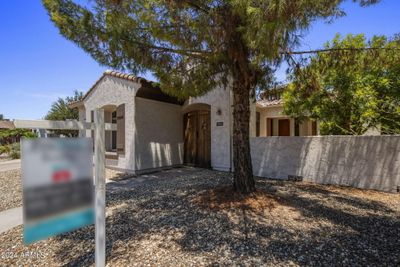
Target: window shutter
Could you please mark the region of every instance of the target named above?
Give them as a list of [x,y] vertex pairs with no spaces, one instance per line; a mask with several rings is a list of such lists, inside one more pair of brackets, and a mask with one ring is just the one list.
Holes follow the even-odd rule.
[[120,154],[124,154],[125,152],[125,104],[122,104],[117,107],[117,153]]
[[316,121],[312,121],[312,131],[311,135],[314,136],[318,135],[317,134],[317,122]]

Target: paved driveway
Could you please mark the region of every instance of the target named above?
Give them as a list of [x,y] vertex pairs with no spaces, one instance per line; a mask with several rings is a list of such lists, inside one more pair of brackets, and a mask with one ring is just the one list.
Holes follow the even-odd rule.
[[18,169],[21,167],[21,160],[19,159],[15,159],[17,160],[12,160],[0,162],[0,172],[13,170]]

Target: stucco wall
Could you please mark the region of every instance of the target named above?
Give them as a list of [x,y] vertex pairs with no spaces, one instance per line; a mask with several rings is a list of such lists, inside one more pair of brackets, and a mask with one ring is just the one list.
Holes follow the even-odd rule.
[[[211,120],[211,165],[213,169],[225,171],[229,171],[231,166],[230,163],[231,158],[230,154],[231,148],[230,138],[231,128],[231,122],[230,99],[231,97],[229,88],[218,87],[203,96],[189,99],[185,104],[183,108],[183,112],[186,110],[184,109],[192,104],[200,103],[207,104],[211,106],[210,114]],[[222,122],[223,126],[217,126],[217,122]],[[216,111],[221,110],[221,115],[218,115]]]
[[135,135],[135,153],[136,170],[143,170],[181,164],[183,163],[183,125],[182,106],[136,97],[135,100]]
[[270,106],[272,107],[263,108],[265,118],[266,117],[277,117],[275,118],[282,117],[287,117],[287,115],[283,114],[283,106]]
[[362,188],[375,189],[387,191],[395,191],[397,186],[400,186],[400,136],[316,136],[314,137],[263,137],[251,139],[251,148],[254,174],[263,177],[286,179],[290,175],[301,175],[306,180],[318,183],[347,185]]
[[[122,169],[133,170],[135,165],[134,162],[134,129],[135,131],[134,122],[134,104],[135,94],[140,85],[141,84],[110,76],[105,76],[88,97],[85,99],[84,104],[86,112],[86,120],[90,122],[91,116],[90,111],[99,108],[111,105],[116,106],[123,104],[125,104],[125,154],[118,157],[118,168]],[[90,136],[91,131],[87,131],[86,136]]]

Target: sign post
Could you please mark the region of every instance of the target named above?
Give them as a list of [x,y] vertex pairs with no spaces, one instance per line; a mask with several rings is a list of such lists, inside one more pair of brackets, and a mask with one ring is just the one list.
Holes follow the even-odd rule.
[[96,267],[101,267],[105,266],[105,138],[104,115],[104,109],[96,109],[94,118],[95,120],[95,166],[95,233],[95,259]]
[[61,130],[59,129],[70,130],[94,130],[95,134],[94,141],[95,152],[94,163],[95,191],[95,261],[96,267],[101,267],[105,266],[105,205],[105,131],[107,130],[116,131],[116,124],[104,123],[104,109],[95,109],[95,123],[72,121],[60,121],[38,120],[15,120],[14,123],[16,128],[40,129]]

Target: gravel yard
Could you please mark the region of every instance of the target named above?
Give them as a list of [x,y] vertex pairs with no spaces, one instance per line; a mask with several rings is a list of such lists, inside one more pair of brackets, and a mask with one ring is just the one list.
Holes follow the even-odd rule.
[[[21,172],[20,168],[15,170],[7,171],[0,171],[0,212],[8,209],[17,207],[22,206],[22,193]],[[114,180],[125,179],[130,176],[130,175],[114,170],[106,169],[106,178],[109,180]]]
[[[200,169],[182,168],[133,178],[123,179],[107,184],[107,265],[112,266],[200,266],[217,265],[286,266],[290,265],[325,266],[341,265],[354,266],[400,266],[400,195],[341,187],[257,179],[258,194],[255,201],[248,201],[246,205],[224,202],[208,205],[207,201],[216,201],[213,189],[231,183],[231,174]],[[0,265],[89,266],[94,264],[94,226],[88,227],[25,247],[22,243],[22,226],[0,234]],[[269,202],[265,206],[261,201]]]
[[0,212],[5,210],[18,207],[22,205],[22,195],[21,174],[20,169],[15,170],[7,171],[0,171]]

